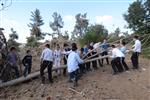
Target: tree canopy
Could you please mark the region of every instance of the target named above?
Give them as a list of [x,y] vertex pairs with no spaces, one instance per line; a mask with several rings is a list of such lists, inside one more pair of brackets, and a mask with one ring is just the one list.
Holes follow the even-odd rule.
[[145,0],[145,2],[142,1],[144,0],[138,0],[136,1],[135,1],[131,4],[130,5],[126,14],[124,14],[124,18],[127,22],[128,24],[128,28],[132,29],[135,33],[142,34],[150,34],[150,0]]
[[92,25],[87,28],[87,32],[83,35],[83,37],[79,39],[79,41],[82,46],[85,44],[92,42],[97,42],[101,41],[105,38],[107,38],[108,34],[108,30],[106,29],[105,28],[103,25],[97,24],[96,25]]

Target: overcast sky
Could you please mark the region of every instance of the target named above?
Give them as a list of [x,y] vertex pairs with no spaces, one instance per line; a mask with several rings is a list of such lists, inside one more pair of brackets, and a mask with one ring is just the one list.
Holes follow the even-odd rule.
[[[90,24],[102,24],[108,29],[109,33],[112,32],[118,27],[123,31],[127,31],[128,30],[124,28],[124,25],[127,25],[122,16],[127,10],[129,6],[134,0],[11,0],[13,1],[11,6],[6,9],[2,11],[0,11],[1,16],[0,19],[0,27],[2,27],[5,29],[5,33],[8,39],[8,35],[10,32],[10,28],[14,28],[17,32],[19,36],[19,40],[18,41],[23,43],[26,41],[26,37],[30,35],[30,31],[28,26],[26,25],[30,23],[31,13],[31,11],[35,11],[36,8],[40,10],[41,14],[42,17],[44,21],[44,25],[41,28],[43,33],[44,32],[52,32],[52,31],[49,26],[49,22],[53,20],[52,16],[53,12],[57,12],[62,16],[64,23],[64,27],[61,31],[63,32],[68,29],[69,33],[74,30],[73,29],[75,24],[75,15],[79,13],[87,13],[87,17],[89,20]],[[45,39],[49,39],[48,35]]]

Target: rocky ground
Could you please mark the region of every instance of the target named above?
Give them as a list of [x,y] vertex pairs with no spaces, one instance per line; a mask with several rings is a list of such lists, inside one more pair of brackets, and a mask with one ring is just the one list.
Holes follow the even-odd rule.
[[[105,65],[104,67],[100,67],[98,70],[94,71],[94,70],[85,74],[84,75],[79,81],[79,86],[74,90],[70,89],[70,83],[67,82],[68,78],[63,76],[55,77],[54,80],[54,84],[41,84],[41,80],[39,78],[31,80],[30,82],[24,83],[14,86],[3,88],[5,89],[0,89],[0,100],[150,100],[150,62],[148,59],[140,58],[140,69],[138,70],[134,70],[130,69],[130,71],[128,72],[124,72],[117,75],[112,75],[112,70],[110,65]],[[130,67],[131,68],[130,58],[127,58],[127,62]]]

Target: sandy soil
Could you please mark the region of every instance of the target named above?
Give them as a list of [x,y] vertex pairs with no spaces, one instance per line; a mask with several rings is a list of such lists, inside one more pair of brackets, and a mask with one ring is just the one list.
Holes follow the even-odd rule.
[[[41,80],[39,78],[32,80],[29,82],[20,84],[16,86],[13,86],[5,88],[0,90],[0,100],[150,100],[150,61],[147,59],[140,58],[140,66],[139,70],[134,70],[130,69],[130,71],[128,72],[124,72],[117,75],[112,75],[112,70],[110,65],[105,65],[104,67],[100,67],[98,70],[94,71],[94,70],[85,74],[84,75],[79,81],[79,85],[76,89],[75,91],[69,89],[70,85],[71,84],[67,82],[68,78],[63,76],[63,75],[56,78],[55,76],[54,80],[54,84],[53,85],[47,84],[41,84]],[[130,67],[131,68],[131,64],[129,59],[127,62]]]

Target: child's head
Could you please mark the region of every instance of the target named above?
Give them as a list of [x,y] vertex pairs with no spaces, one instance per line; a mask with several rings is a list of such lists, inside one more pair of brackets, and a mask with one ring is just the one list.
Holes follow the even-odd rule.
[[127,44],[123,41],[122,40],[122,45],[125,46]]
[[76,43],[72,43],[72,51],[76,51],[77,50],[77,46]]
[[133,39],[135,40],[139,39],[139,36],[137,35],[135,35]]
[[45,45],[46,48],[50,48],[50,45],[48,44]]
[[59,44],[58,43],[56,49],[59,50],[60,48]]
[[113,45],[110,46],[113,48],[117,47],[113,44]]
[[11,47],[10,50],[10,52],[15,52],[16,50],[16,48],[15,47]]
[[26,53],[29,54],[32,52],[29,50],[27,50]]
[[80,51],[83,52],[84,52],[84,48],[81,48]]

